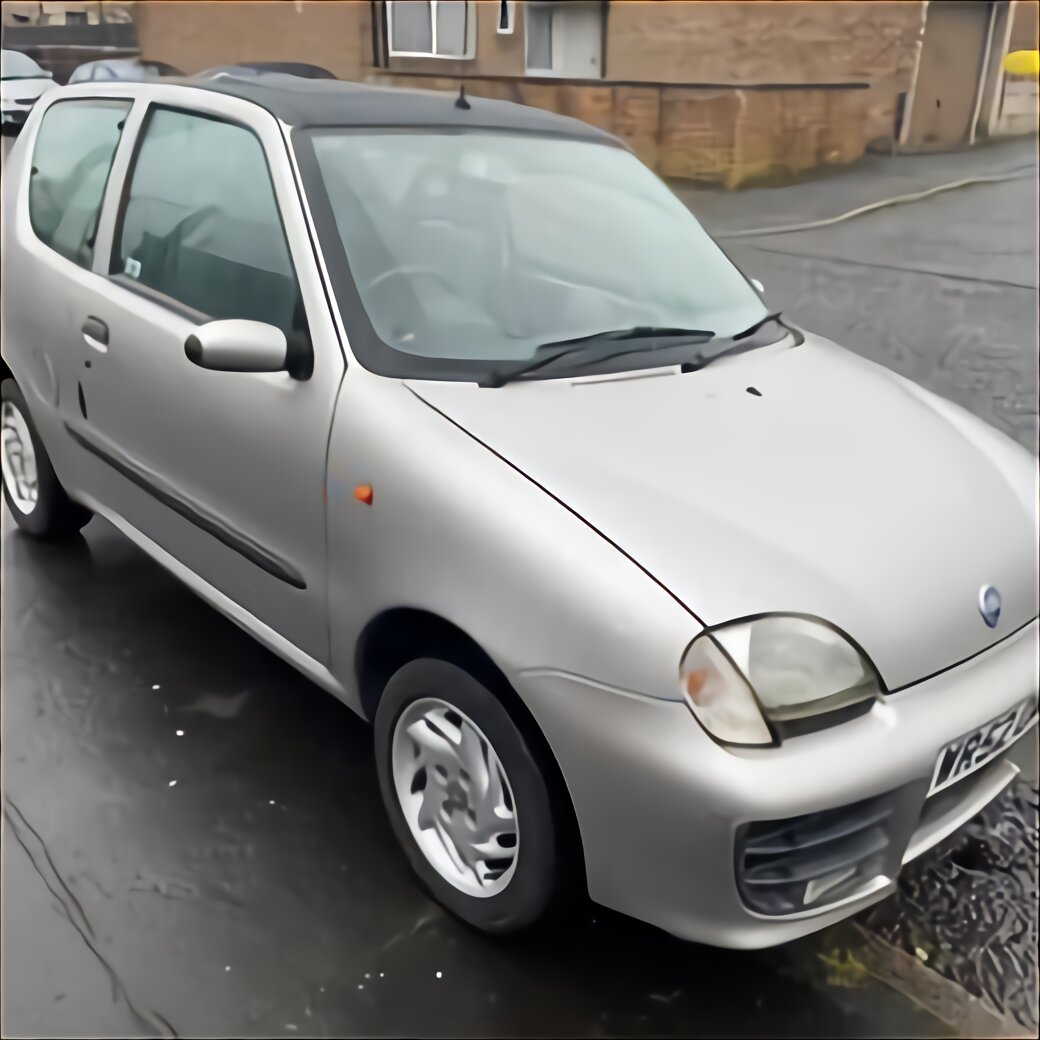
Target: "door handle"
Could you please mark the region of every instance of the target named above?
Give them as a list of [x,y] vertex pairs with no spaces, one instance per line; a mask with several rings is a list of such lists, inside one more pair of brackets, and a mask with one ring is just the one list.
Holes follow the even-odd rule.
[[87,344],[96,350],[103,353],[108,352],[109,332],[107,324],[98,318],[91,316],[84,321],[81,330],[84,340]]

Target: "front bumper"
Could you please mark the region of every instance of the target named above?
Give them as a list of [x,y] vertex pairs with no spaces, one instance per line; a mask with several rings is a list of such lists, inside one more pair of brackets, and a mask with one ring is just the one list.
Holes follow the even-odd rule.
[[13,100],[5,100],[0,107],[0,120],[5,127],[21,127],[25,123],[35,104],[35,98],[30,102],[21,102]]
[[2,127],[13,129],[21,128],[24,124],[28,116],[28,112],[10,111],[4,111],[2,114]]
[[[647,698],[546,669],[523,672],[514,681],[556,755],[575,807],[584,853],[591,899],[684,938],[726,947],[751,948],[774,945],[824,927],[877,901],[893,891],[900,866],[947,836],[998,794],[1019,771],[1006,752],[931,799],[925,799],[938,754],[945,745],[1038,693],[1038,620],[962,665],[889,696],[866,715],[826,730],[789,739],[780,748],[727,750],[710,741],[683,703]],[[849,807],[883,796],[893,804],[883,823],[889,845],[883,868],[836,901],[791,914],[771,916],[750,910],[737,885],[737,855],[748,825]]]

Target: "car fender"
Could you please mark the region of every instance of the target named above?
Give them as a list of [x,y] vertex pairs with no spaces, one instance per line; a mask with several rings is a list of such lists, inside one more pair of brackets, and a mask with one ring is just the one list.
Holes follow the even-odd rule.
[[404,382],[372,375],[355,363],[345,377],[331,433],[327,485],[329,583],[332,669],[354,700],[358,698],[354,658],[358,636],[370,620],[395,607],[423,610],[446,620],[476,641],[516,688],[521,674],[546,670],[584,677],[609,687],[663,699],[679,698],[678,669],[682,651],[702,627],[695,617],[652,578],[586,522],[527,477],[417,397]]

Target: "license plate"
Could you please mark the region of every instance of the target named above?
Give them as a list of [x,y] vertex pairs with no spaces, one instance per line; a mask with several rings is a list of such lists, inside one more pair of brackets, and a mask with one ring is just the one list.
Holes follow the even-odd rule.
[[985,765],[1017,739],[1032,722],[1036,709],[1031,699],[1016,706],[990,722],[948,744],[938,756],[929,795],[938,792]]

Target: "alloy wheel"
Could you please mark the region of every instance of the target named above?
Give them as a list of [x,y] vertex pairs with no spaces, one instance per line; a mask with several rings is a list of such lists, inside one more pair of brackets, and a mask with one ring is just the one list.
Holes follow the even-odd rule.
[[4,401],[0,410],[0,433],[2,437],[2,451],[0,455],[3,478],[12,502],[24,515],[30,514],[36,506],[38,494],[38,484],[36,454],[27,423],[20,411],[11,401]]
[[514,797],[504,768],[488,739],[473,720],[444,700],[426,697],[412,702],[403,710],[395,725],[391,749],[392,778],[403,816],[418,847],[440,876],[462,892],[479,897],[491,897],[506,888],[515,871],[519,847],[519,832]]

